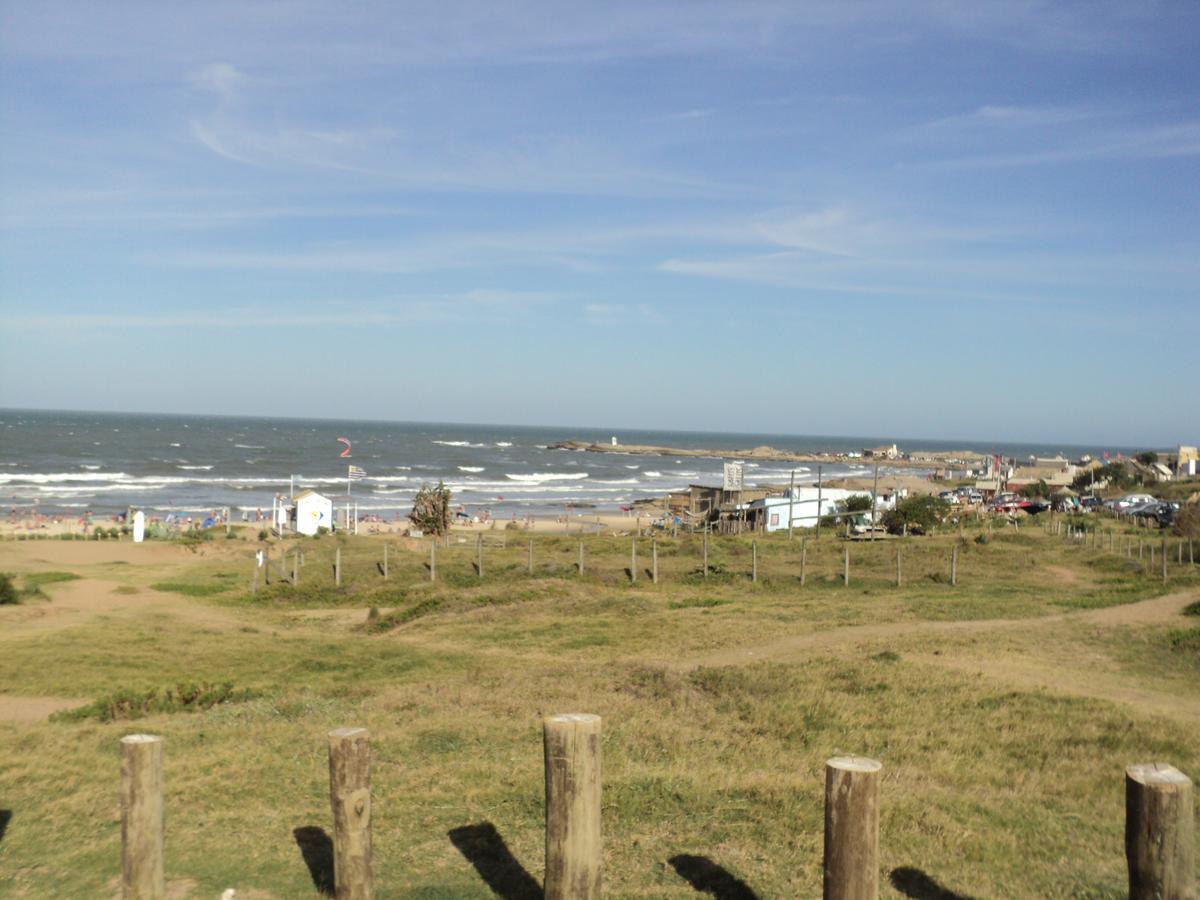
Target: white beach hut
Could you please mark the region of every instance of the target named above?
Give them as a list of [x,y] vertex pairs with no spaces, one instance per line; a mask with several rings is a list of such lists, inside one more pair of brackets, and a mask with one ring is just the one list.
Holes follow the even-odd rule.
[[304,490],[294,496],[293,519],[296,532],[307,535],[315,535],[319,528],[333,529],[333,500],[311,490]]

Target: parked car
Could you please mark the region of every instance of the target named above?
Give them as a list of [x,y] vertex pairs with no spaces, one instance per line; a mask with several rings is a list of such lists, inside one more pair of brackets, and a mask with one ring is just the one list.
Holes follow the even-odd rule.
[[1152,495],[1144,494],[1129,494],[1117,500],[1113,507],[1118,513],[1129,513],[1132,508],[1157,501]]
[[1089,509],[1101,507],[1104,505],[1104,501],[1100,497],[1088,495],[1080,498],[1081,505],[1085,508]]

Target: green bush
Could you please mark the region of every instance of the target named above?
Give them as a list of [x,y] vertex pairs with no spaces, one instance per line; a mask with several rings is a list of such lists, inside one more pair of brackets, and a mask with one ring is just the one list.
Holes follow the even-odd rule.
[[235,690],[232,683],[194,683],[181,684],[161,692],[157,689],[142,691],[122,690],[99,699],[85,706],[59,712],[51,715],[51,721],[77,721],[95,719],[104,722],[138,718],[155,713],[189,712],[206,709],[220,704],[250,699],[250,692]]
[[885,513],[882,520],[884,526],[890,533],[899,534],[905,531],[906,525],[909,532],[923,533],[930,530],[945,518],[949,510],[949,504],[937,497],[930,495],[918,495],[907,498]]
[[20,598],[18,592],[11,575],[4,573],[0,573],[0,605],[14,605],[20,602]]

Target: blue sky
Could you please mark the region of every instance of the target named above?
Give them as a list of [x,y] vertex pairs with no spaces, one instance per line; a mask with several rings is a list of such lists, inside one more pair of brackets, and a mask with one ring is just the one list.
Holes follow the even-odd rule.
[[857,434],[1161,445],[1200,440],[1200,6],[1193,3],[801,2],[648,3],[47,3],[0,5],[0,312],[0,406]]

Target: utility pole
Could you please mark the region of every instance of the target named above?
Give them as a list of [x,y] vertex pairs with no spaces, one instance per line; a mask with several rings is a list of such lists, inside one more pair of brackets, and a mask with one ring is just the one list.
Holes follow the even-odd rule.
[[788,521],[788,542],[791,543],[793,536],[793,510],[795,482],[795,471],[793,467],[790,474],[789,486]]
[[816,539],[820,538],[821,521],[822,513],[822,465],[818,463],[818,476],[817,483],[818,493],[817,500]]
[[875,533],[877,510],[878,464],[877,462],[874,467],[874,476],[872,494],[871,525],[871,540],[875,541]]

